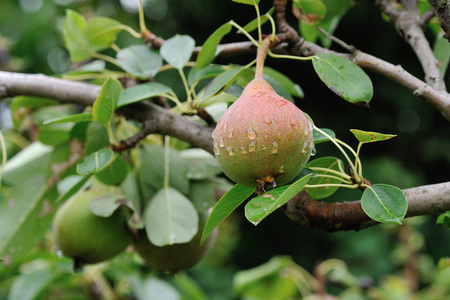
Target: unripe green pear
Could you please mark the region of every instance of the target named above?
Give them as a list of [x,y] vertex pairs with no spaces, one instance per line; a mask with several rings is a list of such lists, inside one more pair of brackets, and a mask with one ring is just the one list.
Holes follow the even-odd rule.
[[138,239],[133,245],[135,250],[143,259],[147,265],[156,270],[174,273],[192,267],[201,261],[210,248],[214,245],[218,232],[217,228],[210,234],[203,244],[200,244],[203,229],[207,218],[200,215],[199,230],[192,240],[186,243],[176,244],[159,247],[151,243],[147,237],[145,229],[140,231],[139,230]]
[[277,94],[265,79],[260,76],[251,81],[246,87],[241,95],[228,109],[219,120],[212,135],[214,140],[214,152],[225,174],[234,182],[253,187],[266,183],[281,185],[288,183],[302,170],[308,161],[314,146],[313,137],[313,124],[297,106]]
[[92,188],[76,194],[66,201],[58,210],[55,215],[53,222],[53,228],[56,244],[59,250],[66,256],[74,258],[76,268],[80,267],[84,264],[91,264],[101,262],[112,258],[124,250],[132,241],[132,236],[128,228],[121,210],[116,210],[110,217],[101,217],[93,214],[89,208],[90,201],[102,195],[105,191],[100,188]]

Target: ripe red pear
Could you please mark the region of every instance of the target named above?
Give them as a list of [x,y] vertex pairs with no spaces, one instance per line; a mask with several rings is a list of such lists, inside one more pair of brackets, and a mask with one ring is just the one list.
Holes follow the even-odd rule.
[[262,76],[262,71],[260,75],[255,77],[245,88],[241,95],[228,109],[220,119],[212,135],[214,140],[214,152],[225,174],[233,181],[247,186],[264,188],[266,182],[278,185],[286,184],[294,178],[304,167],[310,158],[311,152],[314,147],[313,136],[313,124],[297,106],[277,94],[269,84]]

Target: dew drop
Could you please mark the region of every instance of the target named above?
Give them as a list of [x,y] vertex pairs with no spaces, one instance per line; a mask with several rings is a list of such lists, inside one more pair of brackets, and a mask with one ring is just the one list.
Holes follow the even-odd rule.
[[257,89],[259,87],[257,85],[253,85],[252,87],[253,89]]
[[311,151],[311,155],[314,156],[316,154],[316,150],[314,142],[314,140],[311,140],[311,144],[310,147]]
[[291,126],[295,126],[298,122],[296,119],[291,119]]
[[57,251],[56,249],[56,253],[57,257],[61,259],[62,257],[63,259],[63,252],[62,251],[58,249]]
[[280,173],[284,173],[284,165],[283,165],[279,168],[278,172]]
[[234,131],[233,127],[232,129],[231,127],[228,131],[228,138],[232,138]]
[[273,144],[272,154],[276,154],[278,152],[278,148],[279,146],[277,142],[275,141],[273,141],[272,146]]
[[240,146],[240,148],[239,149],[241,153],[248,153],[244,146]]
[[247,130],[247,134],[249,139],[252,140],[256,139],[256,134],[252,128],[248,128]]
[[309,146],[307,141],[304,141],[301,151],[303,153],[307,153],[309,149],[308,148]]
[[310,131],[308,127],[305,127],[304,130],[304,134],[305,136],[309,134]]
[[223,136],[220,136],[219,139],[219,145],[220,147],[224,147],[225,146],[224,141],[224,140]]
[[219,149],[216,142],[214,144],[213,150],[215,155],[218,156],[220,153]]
[[252,141],[249,145],[248,150],[250,152],[252,152],[256,150],[256,141]]
[[314,128],[314,127],[313,123],[309,121],[308,126],[310,131],[312,132]]
[[234,154],[231,146],[227,146],[226,150],[228,154],[229,156],[230,154],[230,156]]

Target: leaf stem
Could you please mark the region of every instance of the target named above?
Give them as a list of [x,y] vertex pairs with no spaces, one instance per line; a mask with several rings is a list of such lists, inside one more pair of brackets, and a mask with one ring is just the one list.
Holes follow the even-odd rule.
[[121,67],[117,60],[109,56],[101,54],[92,50],[93,49],[88,48],[89,53],[95,58],[101,59],[117,66],[121,68]]
[[314,56],[303,57],[301,56],[285,55],[281,54],[276,54],[269,50],[268,53],[269,56],[276,58],[281,58],[288,59],[299,60],[303,61],[312,60],[312,59]]
[[2,176],[3,172],[7,159],[7,153],[5,140],[1,130],[0,131],[0,142],[2,153],[2,162],[0,168],[0,188],[1,186]]
[[[351,177],[347,174],[344,172],[337,171],[333,169],[328,168],[316,167],[310,167],[309,169],[313,170],[314,171],[320,171],[334,174],[338,176],[343,179],[347,180],[351,180]],[[322,174],[317,174],[317,176],[320,175],[324,175]]]
[[178,69],[178,70],[183,83],[183,85],[185,89],[187,100],[188,107],[191,107],[192,98],[191,93],[187,79],[183,70],[183,68],[182,68]]
[[164,189],[166,189],[166,191],[169,187],[169,158],[170,140],[170,136],[166,135],[165,137],[164,144],[165,148],[164,149]]
[[245,29],[238,24],[233,21],[228,22],[233,26],[235,27],[241,32],[245,35],[246,35],[249,40],[257,47],[261,45],[245,30]]
[[143,7],[141,0],[138,0],[138,4],[139,18],[139,24],[141,32],[145,32],[148,31],[148,30],[145,24],[145,21]]
[[356,153],[356,157],[357,159],[355,163],[356,169],[357,167],[357,173],[360,178],[363,178],[362,173],[362,165],[359,158],[360,150],[363,144],[364,143],[359,142]]
[[142,34],[137,32],[132,28],[129,26],[122,24],[121,23],[118,27],[121,29],[126,31],[134,37],[137,38],[142,38]]
[[320,178],[318,177],[324,178],[328,178],[338,180],[343,183],[352,185],[354,183],[350,180],[348,180],[344,178],[332,175],[322,174],[318,174],[314,177],[316,178]]
[[350,185],[348,184],[307,184],[306,183],[305,188],[311,188],[328,187],[341,187],[354,189],[359,187],[361,185],[357,184]]
[[[342,147],[338,142],[338,140],[332,137],[325,132],[323,131],[315,125],[314,124],[314,129],[320,133],[328,138],[340,151],[344,156],[351,168],[355,173],[356,171],[356,170],[355,166],[352,161],[349,157],[348,155]],[[354,152],[352,148],[353,154]],[[345,142],[344,144],[346,145]],[[348,144],[347,146],[349,147]]]
[[258,4],[257,5],[256,0],[253,0],[253,2],[255,9],[257,17],[258,29],[258,40],[260,44],[262,44],[262,40],[261,23],[260,12]]

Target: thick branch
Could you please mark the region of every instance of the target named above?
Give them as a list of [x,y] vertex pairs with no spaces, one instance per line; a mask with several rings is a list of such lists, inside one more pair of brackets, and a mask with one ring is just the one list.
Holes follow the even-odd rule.
[[[369,218],[362,210],[360,201],[332,203],[323,202],[312,199],[305,192],[300,192],[285,205],[285,214],[293,221],[314,229],[330,232],[340,231],[359,230],[375,225],[379,223]],[[450,210],[450,182],[447,182],[438,184],[428,185],[413,188],[405,189],[404,192],[408,201],[408,210],[406,216],[407,218],[422,215],[427,215],[441,213]]]
[[444,36],[450,43],[450,2],[445,0],[428,0],[428,1],[432,8],[435,14],[438,18],[440,23],[440,27],[444,30],[445,34]]
[[424,25],[418,9],[416,0],[401,0],[404,8],[401,10],[396,10],[395,3],[387,0],[377,0],[376,2],[381,11],[387,14],[394,23],[400,36],[409,44],[415,53],[420,63],[425,74],[425,81],[432,87],[438,90],[446,90],[444,81],[440,73],[438,61],[435,57],[428,41],[425,36],[423,29]]
[[[43,75],[27,74],[20,74],[0,71],[0,98],[11,97],[21,95],[37,96],[54,99],[63,103],[71,103],[85,105],[92,105],[96,99],[100,90],[99,86],[90,84],[59,79]],[[120,108],[119,112],[127,118],[135,120],[146,124],[147,130],[150,132],[173,136],[192,144],[193,146],[202,148],[213,154],[213,145],[211,135],[213,128],[205,126],[199,123],[192,121],[185,117],[178,115],[156,105],[148,102],[140,102]]]
[[[327,231],[348,230],[358,230],[377,224],[369,219],[361,209],[359,201],[339,203],[325,203],[313,200],[300,194],[286,204],[286,214],[293,220],[313,228]],[[99,86],[53,78],[44,75],[18,74],[6,72],[0,72],[0,87],[2,91],[2,97],[10,97],[20,95],[30,95],[51,98],[63,102],[87,105],[93,104],[100,90]],[[120,108],[120,113],[127,117],[145,123],[146,131],[174,136],[206,150],[211,153],[213,146],[211,134],[213,128],[205,126],[190,120],[186,117],[180,116],[151,103],[145,102],[141,102]],[[440,213],[450,209],[450,182],[424,186],[404,190],[409,204],[407,217]]]

